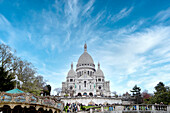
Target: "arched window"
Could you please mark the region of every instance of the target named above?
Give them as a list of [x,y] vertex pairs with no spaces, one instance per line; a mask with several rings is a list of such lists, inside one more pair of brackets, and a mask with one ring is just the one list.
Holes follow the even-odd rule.
[[87,96],[87,93],[85,92],[82,94],[85,96]]
[[78,96],[82,96],[81,93],[78,93]]
[[100,89],[101,89],[101,86],[97,87]]
[[90,92],[89,94],[92,98],[93,95],[94,94]]
[[70,90],[74,89],[72,88],[74,87],[70,86]]
[[89,76],[89,72],[88,70],[88,74]]
[[84,81],[84,87],[86,87],[86,81]]

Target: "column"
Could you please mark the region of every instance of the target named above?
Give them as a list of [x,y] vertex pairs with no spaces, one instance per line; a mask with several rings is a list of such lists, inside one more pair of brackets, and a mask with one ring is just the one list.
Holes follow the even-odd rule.
[[90,113],[93,113],[93,111],[94,110],[90,109]]
[[101,106],[101,112],[105,111],[104,110],[103,106]]

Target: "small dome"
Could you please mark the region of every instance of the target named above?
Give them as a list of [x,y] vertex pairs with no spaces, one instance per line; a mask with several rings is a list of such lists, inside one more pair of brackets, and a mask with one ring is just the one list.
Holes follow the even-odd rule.
[[102,70],[101,69],[97,69],[96,74],[97,76],[101,76],[104,77],[104,74]]
[[71,68],[68,73],[67,76],[69,77],[77,75],[76,74],[76,73],[73,68],[73,64],[71,64]]
[[78,64],[94,64],[94,62],[92,58],[87,52],[87,45],[85,43],[84,48],[84,53],[79,57]]
[[98,76],[100,76],[104,77],[104,73],[103,72],[100,68],[100,63],[98,63],[98,68],[95,74]]

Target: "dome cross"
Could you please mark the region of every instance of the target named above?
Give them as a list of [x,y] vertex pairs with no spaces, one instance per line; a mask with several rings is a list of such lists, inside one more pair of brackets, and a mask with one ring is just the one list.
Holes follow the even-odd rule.
[[84,52],[87,52],[87,46],[85,42],[84,48]]

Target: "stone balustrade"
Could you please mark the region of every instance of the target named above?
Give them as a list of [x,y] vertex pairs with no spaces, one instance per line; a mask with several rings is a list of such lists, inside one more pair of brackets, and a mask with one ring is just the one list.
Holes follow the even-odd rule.
[[102,106],[91,108],[89,109],[90,113],[170,113],[170,105],[157,105],[159,104],[154,105],[148,104],[142,104],[136,105],[138,104],[134,105],[136,104],[132,105],[120,105],[104,106],[106,107]]

